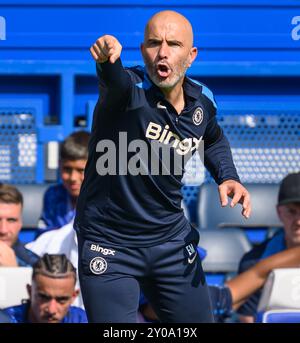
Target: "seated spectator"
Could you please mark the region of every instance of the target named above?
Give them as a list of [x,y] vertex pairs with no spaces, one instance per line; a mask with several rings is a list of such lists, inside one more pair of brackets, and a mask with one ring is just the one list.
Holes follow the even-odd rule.
[[12,322],[17,323],[86,323],[87,319],[84,311],[77,307],[71,306],[79,291],[75,289],[76,277],[76,271],[73,265],[63,254],[59,255],[52,255],[46,254],[36,262],[33,267],[32,284],[27,286],[29,296],[29,300],[20,305],[7,308],[3,311],[10,316]]
[[[282,181],[279,189],[277,211],[279,217],[283,225],[283,229],[271,238],[254,248],[242,257],[239,268],[239,273],[243,272],[255,264],[260,260],[291,247],[300,246],[300,172],[287,175]],[[255,319],[258,305],[261,294],[261,290],[259,290],[254,294],[238,310],[240,317],[240,321],[247,323],[253,323]]]
[[45,194],[44,198],[42,214],[39,224],[39,234],[48,230],[60,228],[71,221],[74,217],[75,213],[75,208],[84,176],[84,171],[88,155],[88,144],[90,133],[81,130],[70,135],[61,143],[60,150],[60,176],[62,183],[55,185],[49,187]]
[[38,260],[38,256],[31,251],[25,248],[25,247],[20,241],[18,237],[22,226],[22,220],[23,198],[21,194],[16,187],[4,184],[0,184],[0,266],[12,267],[13,266],[31,266]]
[[[36,240],[29,243],[25,246],[39,256],[42,256],[47,253],[50,254],[64,254],[70,261],[74,266],[77,270],[78,256],[77,238],[73,227],[73,220],[58,230],[54,230],[46,232],[39,236]],[[82,298],[80,293],[75,300],[74,305],[79,307],[84,308]],[[77,277],[76,287],[79,288],[79,282]]]

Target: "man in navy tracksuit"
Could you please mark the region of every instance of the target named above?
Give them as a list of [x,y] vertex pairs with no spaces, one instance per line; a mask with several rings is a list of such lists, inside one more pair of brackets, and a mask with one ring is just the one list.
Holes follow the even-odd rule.
[[147,24],[143,43],[141,48],[146,67],[124,69],[120,59],[122,47],[115,37],[106,35],[99,38],[90,50],[96,62],[100,88],[100,96],[94,112],[93,126],[85,175],[77,205],[75,223],[79,244],[79,275],[85,307],[90,322],[135,322],[140,290],[144,292],[162,322],[213,322],[207,287],[197,250],[199,236],[186,219],[181,208],[182,175],[187,159],[204,143],[205,164],[219,185],[222,207],[227,204],[227,195],[233,197],[232,206],[239,202],[243,205],[243,216],[249,217],[251,209],[249,195],[246,189],[241,185],[232,160],[229,144],[215,118],[216,106],[212,94],[204,85],[185,77],[186,70],[196,58],[197,50],[193,45],[193,34],[191,25],[185,17],[173,11],[163,11],[153,16]]

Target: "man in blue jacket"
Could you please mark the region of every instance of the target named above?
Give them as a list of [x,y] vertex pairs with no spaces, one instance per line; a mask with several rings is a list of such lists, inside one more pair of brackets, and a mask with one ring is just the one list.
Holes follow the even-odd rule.
[[29,296],[29,300],[20,305],[11,307],[4,309],[4,313],[8,315],[13,323],[87,323],[85,311],[78,307],[70,306],[80,291],[75,289],[76,275],[76,270],[69,260],[62,254],[46,254],[33,265],[32,284],[27,286]]
[[78,235],[79,251],[79,274],[83,298],[89,321],[94,322],[135,322],[140,290],[144,293],[162,322],[209,322],[213,320],[206,282],[197,250],[199,235],[186,219],[181,208],[181,192],[183,171],[189,157],[201,147],[203,140],[205,164],[219,185],[222,207],[228,203],[227,196],[233,197],[231,207],[240,202],[243,207],[243,216],[248,217],[251,211],[249,194],[241,184],[232,160],[229,144],[216,120],[216,104],[210,89],[184,75],[197,56],[197,48],[193,46],[193,30],[188,20],[177,12],[165,11],[156,14],[147,23],[141,50],[146,67],[123,68],[120,57],[122,46],[115,37],[107,35],[100,37],[90,49],[92,55],[97,64],[100,92],[100,96],[94,112],[92,133],[89,145],[89,155],[85,175],[77,205],[74,225]]
[[0,266],[8,267],[27,266],[32,266],[37,261],[38,257],[35,253],[25,248],[24,244],[19,240],[19,233],[22,227],[22,221],[23,199],[22,195],[16,187],[6,184],[0,184]]

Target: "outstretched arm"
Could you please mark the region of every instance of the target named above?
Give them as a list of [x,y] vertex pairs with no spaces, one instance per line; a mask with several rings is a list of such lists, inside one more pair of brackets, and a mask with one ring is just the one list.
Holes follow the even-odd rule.
[[[124,69],[120,58],[122,49],[122,46],[118,40],[114,36],[108,35],[104,35],[97,39],[90,49],[90,52],[93,58],[97,63],[97,72],[100,82],[100,84],[103,83],[108,91],[112,96],[111,96],[113,103],[118,102],[124,95],[124,97],[128,94],[131,84],[130,77]],[[102,90],[105,95],[106,92]]]
[[273,269],[278,268],[285,268],[298,267],[300,264],[300,247],[294,247],[273,255],[260,261],[248,270],[238,275],[225,283],[230,290],[232,297],[233,308],[235,309],[239,307],[248,297],[258,289],[263,286],[269,274]]

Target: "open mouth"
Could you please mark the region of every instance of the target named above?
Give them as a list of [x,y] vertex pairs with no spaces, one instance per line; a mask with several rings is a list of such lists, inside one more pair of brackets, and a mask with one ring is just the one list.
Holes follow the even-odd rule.
[[75,190],[79,190],[80,189],[80,185],[76,184],[69,184],[69,187],[68,188],[73,191]]
[[48,319],[47,323],[56,323],[59,321],[56,319]]
[[163,78],[167,78],[170,74],[171,73],[171,69],[165,64],[158,64],[157,67],[157,72],[159,76]]
[[76,190],[80,188],[80,186],[76,185],[72,185],[69,187],[73,190]]

